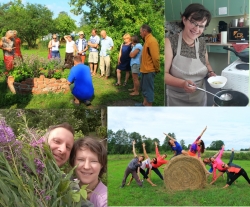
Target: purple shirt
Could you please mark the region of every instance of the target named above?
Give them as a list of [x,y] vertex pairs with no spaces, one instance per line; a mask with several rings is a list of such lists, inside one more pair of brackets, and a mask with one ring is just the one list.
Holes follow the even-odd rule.
[[96,188],[94,190],[91,194],[90,198],[90,202],[94,204],[95,207],[107,207],[107,187],[100,181]]

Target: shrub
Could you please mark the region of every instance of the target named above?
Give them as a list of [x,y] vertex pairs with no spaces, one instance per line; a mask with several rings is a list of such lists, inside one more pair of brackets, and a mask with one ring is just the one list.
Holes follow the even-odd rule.
[[40,57],[37,55],[23,55],[23,60],[17,57],[14,61],[14,69],[10,71],[9,75],[13,76],[15,78],[15,82],[20,82],[28,78],[33,78],[38,77],[42,74],[46,76],[45,77],[49,78],[53,78],[60,79],[62,76],[65,77],[65,73],[62,70],[64,64],[63,60],[57,58],[53,59],[47,59]]

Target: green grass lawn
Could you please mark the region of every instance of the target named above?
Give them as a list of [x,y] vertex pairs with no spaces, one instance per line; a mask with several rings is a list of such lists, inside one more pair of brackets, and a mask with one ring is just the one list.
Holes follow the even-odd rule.
[[[6,82],[6,78],[3,74],[3,57],[1,54],[0,59],[0,97],[1,95],[0,104],[0,108],[10,108],[8,109],[23,108],[31,109],[38,108],[42,109],[57,108],[72,108],[76,107],[70,101],[74,98],[70,93],[64,94],[62,93],[58,94],[50,93],[52,94],[32,95],[28,95],[12,94],[8,88]],[[112,76],[107,80],[99,77],[100,70],[98,68],[98,74],[93,77],[93,81],[95,92],[94,97],[92,101],[92,106],[87,107],[90,108],[103,107],[110,106],[133,106],[137,102],[142,102],[144,97],[140,96],[142,95],[130,97],[128,89],[133,87],[131,76],[126,86],[113,86],[116,82],[115,70],[113,67],[111,72]],[[163,63],[161,63],[161,73],[157,74],[155,80],[155,100],[153,104],[155,106],[164,106],[164,70]],[[22,54],[38,54],[38,55],[46,58],[48,54],[47,48],[42,49],[22,50]],[[61,58],[64,59],[65,55],[65,48],[61,48]],[[122,80],[124,80],[125,74],[122,74]],[[86,107],[83,103],[79,107]],[[87,59],[85,62],[87,63]]]
[[[221,189],[226,183],[226,174],[225,177],[225,181],[221,176],[214,185],[209,185],[213,176],[210,175],[207,182],[207,186],[203,189],[193,191],[189,190],[170,193],[165,187],[163,182],[153,171],[152,173],[151,180],[158,186],[153,187],[144,180],[144,187],[140,188],[134,180],[130,186],[125,186],[124,188],[120,188],[124,173],[125,170],[129,162],[133,157],[132,153],[131,155],[108,155],[108,205],[111,206],[249,206],[250,200],[249,194],[250,186],[242,176],[237,179],[237,183],[226,189]],[[234,163],[239,165],[245,169],[250,177],[250,169],[249,160],[234,160]],[[160,166],[160,170],[163,174],[164,170]],[[224,162],[228,162],[228,159],[225,159]],[[155,156],[152,153],[150,157]]]

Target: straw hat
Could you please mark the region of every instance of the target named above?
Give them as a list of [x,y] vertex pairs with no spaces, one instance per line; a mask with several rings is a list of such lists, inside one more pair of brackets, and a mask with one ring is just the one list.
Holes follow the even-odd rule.
[[82,35],[84,35],[84,33],[85,32],[81,31],[77,34]]

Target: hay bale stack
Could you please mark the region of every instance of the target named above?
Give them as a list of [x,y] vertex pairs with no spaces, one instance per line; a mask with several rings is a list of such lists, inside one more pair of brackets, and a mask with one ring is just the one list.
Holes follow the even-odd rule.
[[206,184],[206,174],[201,162],[196,158],[189,156],[180,155],[171,159],[164,169],[164,182],[167,189],[175,191],[191,189],[191,190],[203,188]]

